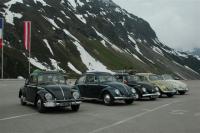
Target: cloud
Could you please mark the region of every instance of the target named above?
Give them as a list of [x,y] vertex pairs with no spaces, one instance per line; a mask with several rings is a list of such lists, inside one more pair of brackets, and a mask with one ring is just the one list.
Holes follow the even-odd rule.
[[200,25],[199,27],[200,21],[200,0],[112,0],[123,8],[136,15],[143,18],[148,21],[157,34],[158,38],[167,45],[173,48],[180,50],[189,50],[193,48],[198,47],[200,48]]

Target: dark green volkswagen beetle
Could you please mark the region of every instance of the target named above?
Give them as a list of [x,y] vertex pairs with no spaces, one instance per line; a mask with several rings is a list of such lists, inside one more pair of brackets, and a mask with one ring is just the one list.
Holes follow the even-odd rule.
[[19,91],[19,97],[22,105],[26,105],[28,103],[32,104],[36,106],[39,112],[44,112],[47,108],[60,107],[72,107],[70,108],[74,111],[78,111],[79,110],[80,102],[80,95],[78,90],[73,89],[69,86],[66,83],[66,79],[65,81],[64,75],[58,72],[50,71],[37,71],[33,73],[32,73],[28,79],[26,80],[25,84]]
[[122,100],[127,104],[132,104],[134,100],[138,98],[138,96],[135,89],[117,81],[114,76],[109,73],[105,72],[88,72],[84,74],[75,82],[76,88],[78,88],[83,99],[90,99],[101,100],[107,105],[111,105],[114,101],[118,100]]

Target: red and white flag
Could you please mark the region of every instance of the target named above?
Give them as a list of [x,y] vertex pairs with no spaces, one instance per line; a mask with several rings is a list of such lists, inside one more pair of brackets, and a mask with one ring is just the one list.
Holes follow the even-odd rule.
[[3,18],[0,18],[0,49],[3,48],[3,22],[4,24]]
[[25,49],[30,51],[30,46],[31,48],[30,44],[31,46],[31,21],[24,21],[24,45]]

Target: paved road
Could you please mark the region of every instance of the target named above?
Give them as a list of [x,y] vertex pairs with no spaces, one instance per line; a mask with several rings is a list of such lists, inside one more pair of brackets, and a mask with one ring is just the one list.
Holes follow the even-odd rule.
[[179,95],[172,98],[162,98],[155,101],[138,101],[133,104],[129,106],[119,103],[113,106],[105,106],[100,103],[84,103],[82,104],[79,112],[74,113],[69,110],[51,110],[44,114],[38,113],[36,109],[31,106],[21,106],[17,97],[18,88],[23,85],[23,81],[0,81],[0,133],[123,133],[191,133],[200,133],[200,81],[186,81],[191,89],[188,95],[180,96]]

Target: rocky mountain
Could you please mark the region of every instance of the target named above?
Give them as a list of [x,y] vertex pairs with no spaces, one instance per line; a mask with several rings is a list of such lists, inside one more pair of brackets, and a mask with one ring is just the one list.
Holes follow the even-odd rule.
[[28,72],[28,62],[29,58],[28,53],[23,46],[23,21],[28,20],[32,21],[31,57],[30,60],[33,71],[35,68],[50,70],[60,70],[74,75],[78,75],[87,70],[96,70],[107,71],[119,69],[132,69],[138,72],[170,73],[185,79],[200,79],[200,60],[193,56],[175,50],[170,48],[160,41],[151,27],[148,22],[128,12],[110,0],[0,0],[0,16],[5,18],[6,23],[5,25],[4,34],[5,52],[4,50],[5,60],[4,72],[5,77],[16,77],[20,75],[26,77]]

